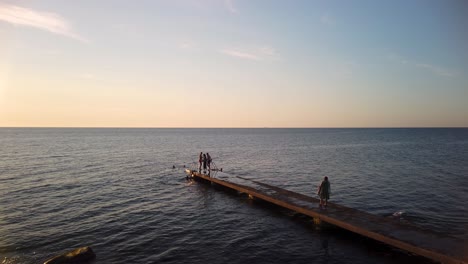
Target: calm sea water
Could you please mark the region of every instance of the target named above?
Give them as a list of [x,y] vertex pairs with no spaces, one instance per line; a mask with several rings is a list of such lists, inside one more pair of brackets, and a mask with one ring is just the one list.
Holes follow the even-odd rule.
[[0,262],[5,263],[41,263],[49,257],[80,246],[90,245],[97,254],[96,263],[395,263],[424,261],[336,228],[316,226],[309,219],[231,194],[201,183],[186,182],[183,166],[191,167],[201,151],[210,153],[216,165],[231,177],[241,176],[313,196],[323,176],[329,176],[332,186],[332,201],[378,215],[389,216],[396,212],[403,212],[403,221],[467,240],[468,234],[468,129],[44,129],[0,128]]

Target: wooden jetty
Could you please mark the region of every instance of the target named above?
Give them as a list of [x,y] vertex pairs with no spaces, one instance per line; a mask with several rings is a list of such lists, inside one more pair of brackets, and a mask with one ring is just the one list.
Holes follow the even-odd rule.
[[323,210],[318,207],[319,200],[315,198],[259,182],[238,177],[245,180],[241,183],[214,178],[196,171],[187,169],[186,173],[195,180],[209,182],[246,194],[253,198],[260,199],[284,208],[309,216],[350,231],[411,253],[431,259],[438,262],[450,264],[468,264],[468,245],[467,241],[445,236],[445,235],[428,230],[424,230],[408,223],[403,223],[390,218],[382,217],[329,202],[327,209]]

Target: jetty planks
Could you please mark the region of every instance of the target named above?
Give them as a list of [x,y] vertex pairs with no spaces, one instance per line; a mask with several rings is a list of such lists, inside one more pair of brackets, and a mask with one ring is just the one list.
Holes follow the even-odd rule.
[[193,170],[186,170],[186,173],[198,180],[214,183],[268,202],[287,209],[309,216],[350,231],[375,240],[403,250],[418,255],[443,263],[452,264],[468,264],[468,246],[467,242],[438,233],[431,230],[424,230],[408,223],[402,223],[393,219],[378,216],[366,212],[329,202],[327,209],[323,210],[318,207],[319,200],[315,198],[256,181],[245,179],[241,177],[236,177],[250,182],[248,185],[220,179],[199,173]]

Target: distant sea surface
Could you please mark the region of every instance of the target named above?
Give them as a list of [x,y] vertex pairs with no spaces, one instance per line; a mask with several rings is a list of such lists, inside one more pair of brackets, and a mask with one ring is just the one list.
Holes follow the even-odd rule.
[[0,128],[0,263],[41,263],[53,256],[81,246],[90,245],[97,255],[96,263],[340,263],[410,263],[421,260],[337,228],[314,225],[310,219],[199,183],[186,181],[183,167],[193,167],[200,152],[210,152],[216,166],[223,169],[226,176],[247,178],[313,196],[322,178],[327,175],[331,182],[333,202],[389,218],[396,212],[402,212],[402,221],[466,240],[468,235],[468,129],[458,128],[422,129],[90,129]]

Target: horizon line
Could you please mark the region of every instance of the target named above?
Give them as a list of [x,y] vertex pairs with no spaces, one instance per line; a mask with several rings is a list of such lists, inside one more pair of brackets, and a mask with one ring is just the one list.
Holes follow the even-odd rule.
[[101,127],[95,126],[66,126],[62,127],[60,126],[0,126],[0,129],[5,128],[41,128],[50,129],[54,128],[59,129],[407,129],[411,128],[413,129],[436,128],[468,128],[468,126],[376,126],[362,127],[358,126],[354,127],[348,126],[350,127],[345,126],[341,127],[338,126],[334,127],[128,127],[106,126]]

